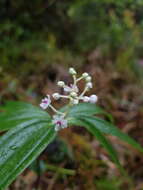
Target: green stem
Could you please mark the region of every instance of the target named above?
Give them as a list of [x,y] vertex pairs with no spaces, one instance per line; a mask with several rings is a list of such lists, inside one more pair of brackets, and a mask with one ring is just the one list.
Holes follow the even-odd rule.
[[75,173],[75,170],[67,169],[55,166],[50,164],[46,164],[46,167],[48,170],[55,171],[55,172],[67,175],[75,175],[76,171]]
[[74,104],[69,103],[67,106],[67,108],[65,114],[66,115],[67,115],[70,109],[73,105]]
[[89,87],[85,87],[85,88],[81,94],[80,94],[79,98],[83,97],[86,92],[87,92],[88,88]]
[[76,86],[76,81],[77,83],[76,77],[77,76],[73,75],[74,86]]
[[84,78],[82,76],[76,80],[78,82]]
[[48,106],[56,113],[61,115],[65,115],[65,113],[60,112],[57,110],[51,105]]

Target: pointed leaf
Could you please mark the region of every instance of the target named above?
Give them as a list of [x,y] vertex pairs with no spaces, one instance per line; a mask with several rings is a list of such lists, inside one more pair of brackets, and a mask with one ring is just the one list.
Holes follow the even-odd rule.
[[122,132],[122,131],[112,124],[104,120],[97,117],[93,117],[87,116],[89,117],[83,117],[84,120],[85,118],[85,120],[93,125],[93,127],[96,127],[101,132],[115,136],[127,143],[131,145],[135,148],[142,152],[143,152],[143,147],[139,144],[132,138],[130,137],[126,134]]
[[69,111],[67,106],[66,106],[61,109],[61,111],[66,111],[68,112],[68,116],[70,117],[79,116],[92,116],[98,114],[102,114],[108,117],[110,121],[113,121],[112,115],[108,113],[98,106],[94,104],[88,103],[80,103],[76,105],[75,105],[70,108],[70,109]]
[[43,121],[47,120],[47,122],[50,118],[49,114],[46,112],[37,107],[27,103],[21,102],[14,102],[10,101],[5,104],[5,105],[0,107],[1,112],[2,111],[0,114],[0,131],[7,130],[17,126],[19,124],[23,122],[26,122],[27,124],[28,120],[31,124],[33,120],[33,123],[39,122],[39,120]]
[[54,138],[56,134],[53,126],[50,126],[50,124],[46,122],[38,122],[40,123],[32,124],[27,126],[22,124],[17,127],[10,130],[4,135],[0,138],[0,189],[2,190],[6,188],[26,167],[41,153],[44,149]]
[[93,134],[96,138],[102,145],[107,151],[111,157],[112,160],[117,164],[120,169],[121,169],[121,167],[120,163],[118,159],[118,156],[115,150],[111,144],[109,140],[107,140],[105,136],[100,132],[101,131],[97,129],[92,123],[87,121],[85,117],[85,119],[82,118],[78,119],[76,118],[75,120],[71,121],[72,123],[73,121],[76,122],[76,125],[80,125],[85,127],[89,132]]

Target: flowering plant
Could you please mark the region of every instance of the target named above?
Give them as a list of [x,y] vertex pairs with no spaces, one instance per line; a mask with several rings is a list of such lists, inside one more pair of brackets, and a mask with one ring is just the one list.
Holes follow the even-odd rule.
[[[70,68],[69,71],[73,78],[73,83],[68,86],[62,81],[58,81],[58,86],[62,87],[65,93],[64,95],[55,92],[52,96],[55,100],[62,98],[69,100],[68,104],[59,110],[53,107],[51,98],[48,94],[40,103],[40,108],[27,103],[21,102],[8,102],[4,105],[1,105],[0,110],[3,112],[0,112],[0,131],[7,131],[0,139],[0,190],[4,189],[30,164],[31,164],[46,147],[50,143],[54,140],[56,136],[58,131],[72,125],[85,127],[91,134],[95,136],[97,140],[101,143],[108,152],[113,162],[121,169],[120,161],[119,163],[118,156],[114,148],[107,138],[106,138],[105,134],[113,135],[124,141],[128,143],[143,153],[143,147],[134,140],[126,134],[121,132],[118,128],[113,125],[111,115],[95,104],[98,99],[96,95],[87,96],[84,94],[92,88],[91,76],[87,73],[83,73],[78,79],[76,71],[72,68]],[[85,80],[85,87],[83,92],[79,93],[78,83],[81,79]],[[55,113],[52,117],[44,110],[50,107]],[[106,121],[98,116],[102,114],[106,116],[110,122]],[[78,102],[83,101],[82,104]]]
[[[86,94],[85,93],[90,90],[90,89],[93,86],[91,80],[92,80],[91,75],[90,77],[88,73],[83,73],[81,77],[77,78],[77,73],[74,68],[70,68],[69,71],[73,78],[73,84],[71,84],[68,86],[63,82],[65,81],[58,81],[58,86],[62,87],[66,95],[62,95],[58,93],[54,93],[53,96],[53,97],[55,100],[59,100],[60,98],[64,98],[69,100],[67,107],[71,107],[71,106],[79,104],[79,101],[82,100],[83,102],[96,103],[98,99],[96,95],[94,94],[89,97],[84,95]],[[55,109],[51,104],[51,100],[50,95],[47,95],[42,101],[40,105],[41,108],[45,110],[46,109],[49,107],[57,114],[53,116],[53,120],[52,121],[55,126],[55,130],[57,131],[61,129],[62,128],[67,128],[68,126],[68,122],[66,118],[66,117],[68,113],[67,111],[63,112],[61,112]],[[83,91],[81,94],[77,94],[79,93],[79,89],[77,85],[78,82],[82,80],[83,79],[84,79],[86,83]]]

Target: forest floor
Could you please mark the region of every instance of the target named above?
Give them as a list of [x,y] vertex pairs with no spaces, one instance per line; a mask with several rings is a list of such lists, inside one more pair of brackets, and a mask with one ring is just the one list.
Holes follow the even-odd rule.
[[[112,163],[107,153],[98,142],[97,140],[81,127],[77,127],[73,126],[73,127],[61,131],[59,137],[50,145],[46,149],[32,165],[22,173],[12,185],[7,189],[12,190],[143,190],[143,155],[136,150],[112,136],[108,136],[118,153],[121,162],[127,172],[126,176],[122,176],[114,163]],[[82,72],[88,72],[93,76],[94,87],[91,92],[97,94],[99,98],[98,104],[114,116],[116,126],[120,128],[123,132],[127,133],[140,143],[143,147],[143,108],[140,106],[143,105],[143,92],[138,81],[137,81],[126,71],[120,73],[110,61],[105,62],[96,56],[94,53],[88,55],[84,64],[76,67]],[[22,72],[19,76],[13,72],[8,73],[8,72],[1,73],[2,79],[0,83],[1,98],[2,102],[6,100],[20,100],[30,102],[38,106],[40,101],[40,98],[46,94],[51,94],[59,89],[56,85],[56,81],[60,80],[64,80],[68,82],[71,80],[67,73],[67,66],[61,65],[63,64],[51,65],[42,64],[31,70]],[[55,101],[55,106],[60,107],[64,103],[59,100],[57,104]],[[83,84],[81,83],[81,89]]]

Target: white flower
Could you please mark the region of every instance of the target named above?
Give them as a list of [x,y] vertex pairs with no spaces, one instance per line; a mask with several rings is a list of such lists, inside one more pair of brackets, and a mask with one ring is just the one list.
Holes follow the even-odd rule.
[[65,86],[64,89],[65,92],[71,92],[72,89],[68,86]]
[[65,86],[64,89],[65,92],[74,92],[78,93],[79,90],[77,86],[72,84],[69,85],[71,86]]
[[72,98],[71,103],[76,105],[77,103],[78,105],[79,101],[78,99],[73,99]]
[[77,94],[79,91],[79,90],[77,86],[75,85],[71,85],[72,91],[76,92]]
[[86,87],[91,88],[93,87],[92,83],[90,82],[89,81],[86,85]]
[[77,73],[74,68],[69,68],[69,73],[73,75],[76,75]]
[[55,100],[58,100],[60,98],[60,94],[59,93],[55,93],[52,95]]
[[67,128],[68,127],[68,123],[66,119],[64,119],[64,116],[56,115],[54,115],[53,118],[52,122],[55,126],[55,131],[58,131],[63,128]]
[[43,110],[44,109],[48,108],[51,103],[51,100],[49,95],[46,95],[48,96],[43,99],[42,100],[40,106]]
[[89,76],[88,77],[87,76],[85,80],[87,81],[85,82],[90,82],[92,78],[93,77]]
[[99,98],[95,95],[91,95],[90,98],[89,102],[92,103],[96,103],[98,99]]
[[83,102],[89,102],[90,98],[88,96],[84,96],[83,98]]
[[[93,86],[92,81],[91,83],[92,78],[87,72],[83,73],[78,79],[76,75],[77,74],[76,70],[74,68],[70,68],[69,71],[69,72],[72,76],[73,80],[73,84],[67,85],[66,85],[64,81],[58,81],[58,86],[62,87],[66,95],[64,95],[57,93],[53,93],[52,97],[56,100],[61,99],[59,98],[64,98],[68,100],[69,100],[69,104],[75,105],[79,103],[80,99],[81,100],[84,102],[96,103],[98,99],[98,97],[94,94],[90,96],[91,97],[86,96],[86,92],[88,92]],[[65,112],[63,115],[63,113],[59,111],[51,105],[51,100],[49,95],[46,95],[48,96],[44,98],[40,104],[41,109],[45,109],[49,107],[57,114],[53,119],[53,123],[55,124],[55,130],[60,130],[58,129],[63,128],[67,127],[67,120],[64,119],[65,115]],[[85,86],[82,92],[80,93],[79,94],[78,82],[84,78]],[[60,116],[61,115],[63,116]]]
[[85,73],[82,74],[82,77],[85,78],[89,76],[89,74],[85,72]]
[[63,87],[64,87],[65,83],[62,81],[58,81],[57,85],[58,83],[58,86]]

